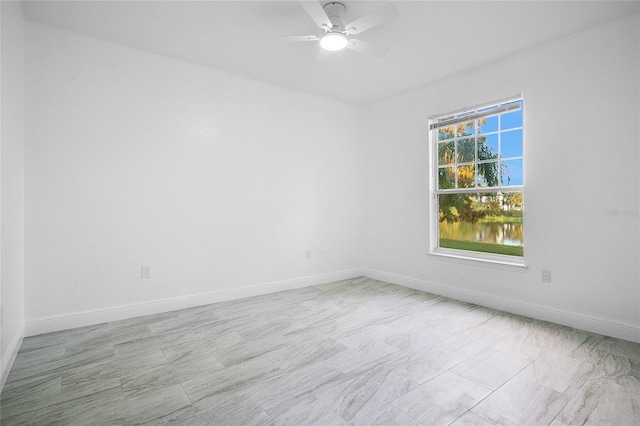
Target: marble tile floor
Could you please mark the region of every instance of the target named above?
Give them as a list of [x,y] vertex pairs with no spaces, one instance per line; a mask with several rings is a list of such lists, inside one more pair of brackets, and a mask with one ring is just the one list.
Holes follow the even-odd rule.
[[26,338],[1,393],[1,425],[359,425],[633,425],[640,425],[640,344],[625,341],[513,315],[366,278],[359,278],[272,294]]

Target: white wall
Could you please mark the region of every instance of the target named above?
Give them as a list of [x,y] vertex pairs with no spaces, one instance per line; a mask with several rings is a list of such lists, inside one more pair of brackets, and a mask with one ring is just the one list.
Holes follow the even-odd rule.
[[[179,307],[350,276],[359,264],[358,252],[361,229],[361,109],[27,21],[26,32],[26,237],[25,312],[28,334]],[[140,279],[141,265],[151,266],[151,279]],[[268,284],[241,292],[237,289]],[[305,250],[311,250],[311,259],[305,259]]]
[[1,15],[1,73],[0,86],[1,100],[0,129],[1,175],[0,179],[1,217],[0,235],[1,271],[0,299],[2,316],[0,331],[0,389],[4,381],[21,343],[24,332],[23,301],[24,233],[24,98],[23,94],[24,80],[24,20],[19,3],[12,1],[3,1],[0,7]]
[[[638,278],[639,217],[606,217],[606,210],[637,211],[639,204],[638,127],[640,90],[638,15],[585,31],[370,107],[367,112],[369,128],[366,148],[365,237],[365,265],[373,276],[495,307],[640,341],[640,294]],[[433,115],[521,93],[525,96],[525,205],[525,255],[529,269],[487,267],[471,262],[453,262],[426,255],[429,245],[428,127],[427,118]],[[541,269],[551,270],[553,283],[541,283]]]

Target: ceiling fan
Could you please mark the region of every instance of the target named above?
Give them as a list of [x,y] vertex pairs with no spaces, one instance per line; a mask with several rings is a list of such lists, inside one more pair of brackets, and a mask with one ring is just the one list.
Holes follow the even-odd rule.
[[386,20],[399,15],[397,8],[393,4],[389,3],[345,25],[341,21],[346,11],[346,6],[339,2],[330,2],[323,5],[315,0],[310,1],[300,0],[299,2],[318,27],[325,32],[321,35],[282,36],[278,38],[294,41],[318,41],[323,50],[336,51],[346,48],[362,53],[377,56],[384,55],[388,50],[387,48],[358,39],[350,36],[364,32],[382,23]]

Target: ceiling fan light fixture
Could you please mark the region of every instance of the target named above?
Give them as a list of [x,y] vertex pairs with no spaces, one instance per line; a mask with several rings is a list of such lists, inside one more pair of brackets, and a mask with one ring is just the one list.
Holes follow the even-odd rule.
[[326,50],[332,51],[336,51],[344,49],[347,45],[348,41],[345,35],[339,32],[328,32],[321,37],[320,42],[321,47]]

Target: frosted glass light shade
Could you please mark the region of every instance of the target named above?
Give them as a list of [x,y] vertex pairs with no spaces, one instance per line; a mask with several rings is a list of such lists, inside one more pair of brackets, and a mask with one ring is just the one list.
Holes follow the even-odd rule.
[[342,50],[346,47],[348,42],[346,37],[344,34],[336,32],[329,32],[322,36],[320,40],[320,44],[322,48],[327,50],[334,51]]

